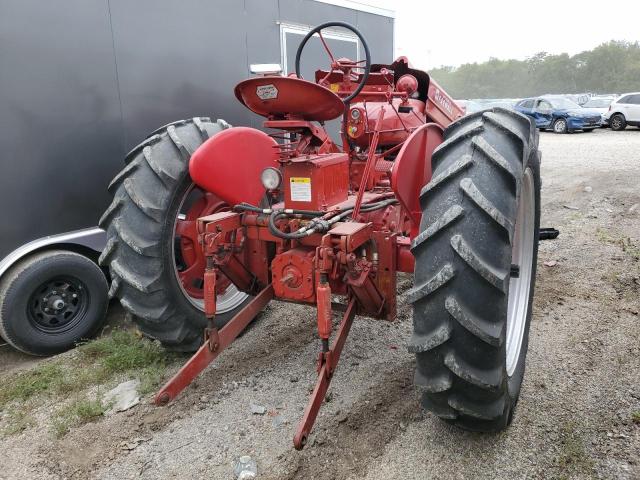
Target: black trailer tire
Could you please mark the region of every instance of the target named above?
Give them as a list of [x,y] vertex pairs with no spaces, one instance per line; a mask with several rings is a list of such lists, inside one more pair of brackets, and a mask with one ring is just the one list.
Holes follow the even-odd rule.
[[[130,312],[142,333],[161,342],[169,350],[193,352],[201,345],[206,321],[201,306],[189,296],[177,276],[174,239],[176,223],[182,203],[193,187],[188,168],[189,157],[205,141],[229,126],[223,121],[212,122],[209,118],[195,118],[171,123],[156,131],[127,155],[125,167],[114,179],[108,187],[115,197],[98,224],[107,231],[107,244],[100,258],[101,265],[109,266],[112,280],[109,296],[118,298],[125,309]],[[239,291],[240,297],[232,297],[228,310],[221,309],[216,317],[217,327],[222,327],[251,298]]]
[[78,253],[60,250],[48,250],[28,256],[17,263],[4,275],[0,284],[0,334],[10,345],[27,354],[44,356],[59,353],[74,347],[77,343],[94,335],[105,321],[108,304],[108,285],[104,273],[92,260]]
[[[466,429],[477,431],[500,431],[509,424],[518,398],[524,373],[536,271],[540,210],[540,189],[538,133],[528,118],[510,110],[496,108],[460,119],[445,130],[444,141],[433,154],[433,178],[421,191],[423,214],[419,234],[413,242],[412,251],[415,258],[415,285],[407,294],[414,308],[414,333],[409,343],[409,351],[416,353],[417,365],[415,383],[423,392],[422,405],[442,419]],[[510,315],[510,293],[521,302],[515,315]],[[519,280],[512,265],[512,257],[521,259]],[[518,244],[522,255],[512,248]]]

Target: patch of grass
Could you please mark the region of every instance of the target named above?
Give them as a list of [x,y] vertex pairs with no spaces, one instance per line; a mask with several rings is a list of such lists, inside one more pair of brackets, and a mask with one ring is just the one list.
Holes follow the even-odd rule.
[[591,477],[594,473],[594,462],[588,455],[584,446],[584,441],[577,429],[575,422],[568,422],[563,425],[561,432],[560,451],[555,461],[556,465],[560,468],[562,474],[564,474],[568,477],[576,474],[586,478]]
[[99,361],[104,369],[110,373],[117,373],[144,368],[150,365],[164,364],[166,354],[159,344],[145,339],[139,338],[131,332],[119,330],[114,332],[109,336],[98,339],[80,346],[79,350],[81,355],[85,360],[94,361]]
[[631,416],[632,422],[635,424],[640,424],[640,411],[635,411],[637,412],[633,412]]
[[83,390],[89,386],[107,383],[117,376],[125,374],[139,378],[146,394],[160,382],[165,370],[169,356],[158,343],[136,336],[133,332],[118,330],[107,336],[79,346],[75,357],[43,363],[30,370],[18,373],[7,378],[0,392],[0,410],[10,403],[19,401],[23,402],[35,396],[58,394],[68,395]]
[[101,398],[91,399],[86,396],[75,400],[69,405],[56,412],[52,424],[52,428],[54,435],[58,438],[63,437],[72,428],[94,421],[103,416],[108,407],[104,405]]
[[52,390],[57,389],[65,372],[63,366],[57,363],[43,363],[30,370],[18,374],[6,380],[4,385],[0,392],[0,408],[12,401],[25,401],[35,395],[49,392]]
[[5,420],[6,425],[0,432],[0,437],[5,437],[18,434],[27,429],[36,425],[36,421],[29,413],[26,409],[12,409],[7,413]]
[[623,251],[633,259],[637,261],[640,260],[640,247],[628,237],[615,237],[610,234],[608,230],[599,227],[596,231],[596,236],[600,242],[619,246]]

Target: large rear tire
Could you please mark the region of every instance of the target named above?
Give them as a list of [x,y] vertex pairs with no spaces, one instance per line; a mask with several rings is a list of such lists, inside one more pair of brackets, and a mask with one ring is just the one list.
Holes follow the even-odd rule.
[[518,398],[524,373],[536,270],[540,209],[540,190],[538,132],[527,117],[506,109],[495,108],[462,118],[445,130],[444,141],[433,154],[433,177],[420,193],[423,212],[420,233],[413,242],[412,251],[415,257],[415,286],[407,294],[414,307],[414,333],[409,343],[409,350],[416,353],[417,363],[415,382],[423,391],[423,406],[441,418],[466,429],[478,431],[499,431],[509,424]]
[[[188,173],[188,164],[191,154],[207,139],[229,126],[223,121],[212,122],[207,118],[195,118],[169,124],[156,131],[127,155],[126,166],[115,178],[108,188],[115,198],[98,223],[107,231],[107,244],[100,258],[100,263],[109,267],[112,279],[109,295],[118,297],[125,309],[132,313],[139,328],[146,335],[162,342],[168,349],[180,351],[194,351],[202,342],[206,322],[202,306],[202,278],[204,270],[204,260],[197,244],[195,221],[198,217],[228,208],[212,194],[200,191],[194,185]],[[249,296],[239,291],[232,285],[227,285],[226,289],[219,293],[216,319],[219,329],[249,300]]]

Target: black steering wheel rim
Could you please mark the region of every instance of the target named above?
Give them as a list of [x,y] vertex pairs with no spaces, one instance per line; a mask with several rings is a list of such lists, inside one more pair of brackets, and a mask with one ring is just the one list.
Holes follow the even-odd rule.
[[349,104],[351,100],[359,94],[366,84],[371,68],[371,58],[368,45],[363,35],[353,26],[345,22],[334,21],[332,22],[327,22],[317,26],[307,33],[299,45],[296,53],[295,62],[295,72],[297,77],[302,79],[303,78],[300,72],[300,60],[302,52],[306,44],[311,37],[325,28],[334,27],[341,27],[351,31],[359,38],[365,53],[366,62],[364,68],[364,72],[358,85],[352,93],[342,100],[344,104]]

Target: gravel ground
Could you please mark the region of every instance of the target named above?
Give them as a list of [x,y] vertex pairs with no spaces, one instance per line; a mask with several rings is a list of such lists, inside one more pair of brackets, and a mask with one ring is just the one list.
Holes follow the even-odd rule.
[[[33,428],[0,441],[3,458],[0,478],[65,479],[69,478],[220,479],[233,478],[233,463],[240,455],[250,455],[258,464],[259,479],[328,479],[601,478],[640,479],[640,425],[632,421],[633,412],[640,412],[640,201],[640,129],[620,132],[606,130],[568,135],[541,134],[543,191],[542,224],[561,229],[560,239],[541,243],[534,313],[525,381],[514,423],[507,431],[494,435],[471,434],[451,427],[421,411],[412,382],[414,359],[404,348],[411,329],[411,311],[402,306],[394,323],[357,318],[332,385],[330,402],[324,405],[306,450],[295,452],[291,441],[314,380],[314,362],[318,345],[314,338],[315,311],[303,306],[271,303],[255,327],[242,337],[170,407],[154,408],[147,399],[133,410],[75,429],[60,440],[52,439],[43,428]],[[13,368],[25,368],[26,359],[1,348],[0,362],[13,357]],[[404,293],[412,283],[410,277],[401,277],[399,290]],[[265,406],[266,415],[251,414],[251,404]]]

